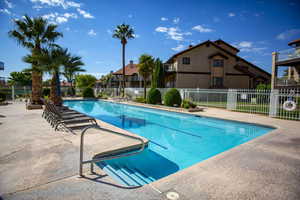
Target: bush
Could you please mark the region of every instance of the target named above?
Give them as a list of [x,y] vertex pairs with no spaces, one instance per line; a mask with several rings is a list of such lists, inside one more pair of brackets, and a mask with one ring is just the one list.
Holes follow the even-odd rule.
[[104,99],[108,99],[108,97],[104,92],[100,92],[97,97],[97,98]]
[[148,93],[147,98],[147,103],[150,104],[161,104],[161,94],[159,90],[155,88],[151,88]]
[[84,89],[82,93],[82,96],[85,98],[95,98],[93,89],[90,87],[88,87]]
[[146,103],[146,100],[142,97],[138,97],[133,101],[140,103]]
[[185,100],[182,101],[181,107],[187,109],[191,108],[195,108],[197,105],[190,101],[185,99]]
[[180,106],[182,101],[181,96],[178,90],[174,88],[173,88],[169,90],[168,90],[165,95],[164,98],[164,105],[169,106]]
[[0,92],[0,102],[4,102],[6,99],[6,94],[2,92]]
[[43,88],[42,93],[43,97],[48,96],[50,96],[50,88]]

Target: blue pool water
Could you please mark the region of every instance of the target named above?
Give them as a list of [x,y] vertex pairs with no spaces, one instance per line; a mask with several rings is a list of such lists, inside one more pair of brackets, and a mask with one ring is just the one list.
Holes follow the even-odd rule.
[[122,184],[130,186],[136,186],[146,184],[164,177],[232,148],[264,134],[272,130],[272,128],[245,123],[206,117],[197,117],[193,115],[164,111],[155,109],[145,108],[101,101],[65,101],[64,105],[76,110],[144,137],[150,141],[148,146],[142,153],[129,157],[120,158],[99,163],[98,165]]

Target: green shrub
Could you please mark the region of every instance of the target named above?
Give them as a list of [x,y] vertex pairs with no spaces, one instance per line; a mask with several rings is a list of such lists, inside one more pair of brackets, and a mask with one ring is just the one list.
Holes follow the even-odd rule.
[[85,98],[95,98],[93,89],[90,87],[88,87],[84,89],[82,93],[82,96]]
[[164,105],[169,106],[180,106],[182,101],[181,96],[178,90],[174,88],[170,89],[166,92],[166,93],[164,97]]
[[43,88],[42,93],[43,97],[48,96],[50,96],[50,88]]
[[197,105],[192,102],[188,100],[184,99],[182,102],[181,107],[187,109],[191,108],[195,108]]
[[97,97],[97,98],[104,99],[108,99],[108,97],[104,92],[100,92]]
[[142,97],[138,97],[133,101],[140,103],[146,103],[146,99],[145,99]]
[[147,98],[147,103],[150,104],[161,104],[161,94],[159,90],[155,88],[151,88],[148,93]]
[[0,102],[4,102],[6,99],[6,94],[2,92],[0,92]]

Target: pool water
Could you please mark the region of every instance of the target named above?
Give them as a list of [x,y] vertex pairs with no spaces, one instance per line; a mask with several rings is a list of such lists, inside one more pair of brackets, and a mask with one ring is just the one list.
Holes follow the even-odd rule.
[[64,105],[76,110],[144,137],[149,140],[149,146],[141,153],[133,156],[120,158],[99,163],[97,164],[104,170],[122,184],[128,186],[137,186],[146,184],[164,177],[225,151],[269,132],[273,128],[251,124],[213,118],[173,112],[141,107],[101,101],[65,101]]

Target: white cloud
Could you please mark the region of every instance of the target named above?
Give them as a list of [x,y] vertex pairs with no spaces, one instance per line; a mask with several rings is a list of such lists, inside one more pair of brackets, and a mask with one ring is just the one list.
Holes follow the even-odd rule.
[[167,32],[168,30],[168,28],[166,27],[158,27],[154,30],[157,32]]
[[71,29],[68,27],[65,28],[66,31],[70,31]]
[[279,40],[284,40],[289,39],[294,36],[298,34],[300,34],[300,29],[292,29],[288,30],[279,34],[278,34],[276,38]]
[[200,25],[195,25],[197,26],[192,27],[192,30],[198,31],[204,33],[211,32],[215,30],[208,28],[206,28]]
[[128,18],[133,18],[133,16],[134,15],[130,14],[129,13]]
[[184,40],[184,35],[192,35],[192,33],[190,32],[183,32],[177,27],[169,27],[171,28],[165,27],[158,27],[154,30],[157,32],[167,33],[166,34],[169,39],[177,40],[175,41],[180,41]]
[[51,13],[43,15],[42,17],[45,19],[49,20],[50,23],[55,23],[53,24],[57,23],[62,24],[60,23],[65,23],[67,22],[69,18],[73,18],[76,19],[78,18],[77,14],[73,13],[68,13],[60,14],[56,12],[55,13]]
[[228,13],[229,18],[230,17],[232,17],[236,16],[236,14],[232,12]]
[[42,6],[38,5],[34,5],[32,8],[38,11],[43,8]]
[[181,31],[177,28],[171,27],[169,28],[167,33],[170,38],[174,40],[181,41],[183,40],[183,34],[178,31]]
[[173,23],[176,24],[178,24],[180,20],[180,19],[181,18],[177,17],[173,19]]
[[[267,47],[256,47],[258,46],[253,44],[255,43],[248,41],[240,41],[242,42],[237,43],[239,44],[233,45],[240,49],[241,52],[247,52],[258,53],[262,53],[265,49],[266,51]],[[258,41],[257,43],[259,43]]]
[[92,28],[88,33],[89,36],[96,36],[97,34]]
[[81,14],[84,18],[88,18],[91,19],[95,17],[93,16],[89,13],[79,8],[77,8],[78,13]]
[[168,21],[168,18],[164,17],[161,17],[161,21]]
[[171,49],[175,51],[180,51],[184,49],[184,45],[180,44],[176,47],[172,48]]
[[265,47],[253,47],[249,48],[241,48],[240,51],[243,52],[255,52],[253,53],[263,52],[261,51],[268,49]]
[[64,13],[63,16],[67,18],[72,18],[77,19],[78,18],[77,14],[73,13]]
[[48,6],[57,7],[61,7],[65,9],[67,9],[71,7],[76,8],[78,8],[82,5],[79,3],[77,3],[73,1],[57,0],[29,0],[33,3],[40,3],[38,4],[44,5],[44,4]]
[[139,38],[141,36],[138,34],[133,34],[134,38]]
[[56,22],[60,24],[60,23],[64,23],[68,21],[68,19],[64,17],[57,17],[56,20]]
[[0,13],[2,13],[10,15],[11,13],[8,9],[4,8],[5,9],[0,9]]
[[239,43],[238,46],[243,48],[247,48],[252,47],[252,42],[247,41],[243,41]]
[[9,8],[13,8],[14,5],[10,2],[8,0],[4,0],[4,2],[7,6]]

